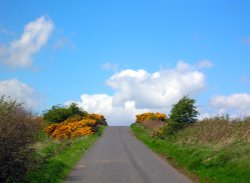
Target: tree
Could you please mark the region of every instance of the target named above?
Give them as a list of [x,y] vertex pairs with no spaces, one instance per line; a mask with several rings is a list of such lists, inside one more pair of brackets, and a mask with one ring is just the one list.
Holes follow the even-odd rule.
[[193,123],[197,121],[197,118],[196,118],[199,113],[195,105],[195,100],[188,97],[189,96],[184,96],[175,104],[174,104],[170,114],[170,121],[180,128],[184,127],[186,125]]
[[88,113],[87,112],[78,107],[78,105],[74,103],[73,103],[69,106],[68,110],[70,111],[71,116],[78,115],[84,116]]
[[78,104],[72,103],[68,108],[66,107],[56,106],[52,106],[52,108],[46,111],[45,112],[43,118],[44,116],[44,120],[46,120],[52,123],[58,123],[62,122],[67,119],[76,115],[80,115],[83,116],[87,115],[87,112],[81,109],[76,105]]

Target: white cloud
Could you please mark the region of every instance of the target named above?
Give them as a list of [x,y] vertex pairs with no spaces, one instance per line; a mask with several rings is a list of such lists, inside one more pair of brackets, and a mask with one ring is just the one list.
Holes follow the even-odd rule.
[[113,103],[113,97],[109,95],[105,94],[100,94],[90,95],[84,94],[82,95],[81,96],[81,101],[76,102],[77,104],[85,110],[91,113],[98,113],[102,114],[106,117],[109,124],[114,126],[119,125],[127,125],[135,121],[135,115],[142,112],[149,111],[151,110],[149,109],[136,109],[134,103],[134,101],[126,101],[123,105],[119,106],[114,106]]
[[5,64],[16,67],[27,67],[31,65],[32,63],[32,56],[47,42],[50,35],[53,29],[53,24],[51,20],[47,18],[42,16],[36,20],[27,24],[24,29],[24,31],[19,39],[12,42],[8,45],[2,45],[0,48],[0,61],[4,64]]
[[37,95],[34,89],[27,85],[28,84],[23,83],[16,79],[8,79],[10,80],[6,80],[0,81],[0,96],[12,97],[10,98],[13,99],[14,99],[21,103],[25,103],[23,104],[27,107],[34,107],[38,105]]
[[209,68],[213,67],[214,64],[209,60],[203,60],[197,63],[197,68],[201,69],[205,68]]
[[194,97],[205,88],[205,77],[203,73],[197,70],[193,70],[191,66],[184,62],[179,62],[175,68],[170,70],[162,70],[154,73],[150,73],[144,70],[123,70],[110,77],[107,81],[107,85],[111,87],[114,91],[114,95],[101,94],[91,95],[83,94],[80,101],[76,102],[88,112],[104,113],[110,125],[128,125],[135,121],[135,115],[142,112],[151,111],[156,111],[168,113],[172,105],[178,101],[182,96],[187,94]]
[[233,94],[226,96],[215,96],[211,98],[210,102],[213,107],[217,108],[218,114],[221,114],[228,113],[234,116],[241,116],[250,115],[250,94],[244,93],[235,93],[237,94]]
[[205,79],[203,73],[191,69],[187,64],[183,62],[179,62],[174,70],[163,70],[153,73],[149,73],[144,70],[124,70],[112,76],[107,82],[108,85],[112,87],[115,91],[113,98],[114,105],[118,106],[129,100],[135,101],[136,108],[162,108],[169,107],[185,94],[190,94],[188,95],[194,96],[202,90],[204,89],[204,81]]

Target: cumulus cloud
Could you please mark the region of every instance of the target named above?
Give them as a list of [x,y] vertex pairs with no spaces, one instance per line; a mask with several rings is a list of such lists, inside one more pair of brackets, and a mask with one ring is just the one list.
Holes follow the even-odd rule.
[[135,115],[139,113],[148,111],[151,109],[137,109],[135,106],[135,102],[133,101],[126,101],[123,105],[119,106],[114,106],[113,103],[113,96],[112,96],[105,94],[99,94],[91,95],[83,94],[80,101],[76,102],[78,105],[87,111],[91,113],[100,113],[104,115],[107,119],[108,123],[115,126],[118,125],[127,125],[135,121]]
[[228,113],[234,116],[241,116],[250,115],[250,94],[246,93],[235,93],[237,94],[233,94],[226,96],[221,95],[219,96],[215,96],[211,98],[210,102],[213,107],[217,108],[218,113],[221,114]]
[[107,85],[111,87],[114,92],[112,95],[102,94],[91,95],[83,94],[80,101],[76,102],[82,107],[89,112],[95,112],[104,114],[111,125],[128,125],[134,121],[136,114],[148,111],[156,111],[168,113],[173,104],[177,102],[182,96],[187,94],[194,97],[204,89],[205,85],[205,77],[203,73],[197,70],[195,70],[188,64],[184,62],[178,62],[176,68],[168,70],[162,70],[152,73],[150,73],[144,70],[134,70],[130,69],[119,71],[121,72],[116,73],[107,80]]
[[0,61],[4,64],[16,67],[27,67],[31,65],[32,63],[32,58],[35,53],[47,42],[50,35],[53,29],[53,24],[51,20],[43,16],[36,20],[27,24],[24,29],[24,31],[19,39],[12,42],[8,45],[4,45],[0,46]]
[[31,87],[24,83],[16,79],[11,79],[7,80],[4,80],[0,81],[0,96],[12,97],[10,98],[13,99],[14,99],[21,103],[25,103],[23,104],[27,107],[36,107],[38,103],[37,98],[37,94],[35,90]]
[[176,68],[172,70],[163,70],[153,73],[149,73],[144,70],[124,70],[112,76],[106,83],[116,91],[113,97],[113,104],[117,106],[121,105],[127,101],[135,101],[136,108],[156,108],[169,107],[174,103],[181,97],[186,94],[193,96],[204,88],[204,76],[202,72],[196,71],[190,69],[189,65],[183,62],[179,62]]

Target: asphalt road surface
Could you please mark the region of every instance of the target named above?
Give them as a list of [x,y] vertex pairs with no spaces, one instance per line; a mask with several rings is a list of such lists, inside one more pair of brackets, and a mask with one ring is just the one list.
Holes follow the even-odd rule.
[[97,140],[96,142],[88,151],[73,170],[65,182],[68,183],[188,183],[192,182],[191,180],[180,173],[169,165],[160,157],[150,150],[133,136],[131,134],[129,127],[108,127],[102,137]]

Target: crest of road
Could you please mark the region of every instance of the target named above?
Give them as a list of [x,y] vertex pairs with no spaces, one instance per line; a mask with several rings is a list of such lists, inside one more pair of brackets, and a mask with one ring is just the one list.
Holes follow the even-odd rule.
[[192,181],[173,168],[163,159],[151,151],[131,134],[129,127],[113,127],[111,126],[106,129],[104,133],[88,151],[76,166],[65,181],[67,183],[188,183]]

